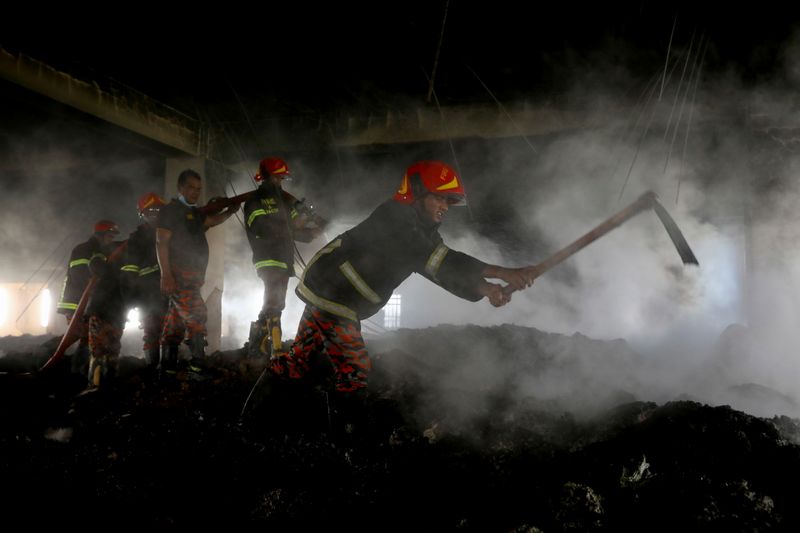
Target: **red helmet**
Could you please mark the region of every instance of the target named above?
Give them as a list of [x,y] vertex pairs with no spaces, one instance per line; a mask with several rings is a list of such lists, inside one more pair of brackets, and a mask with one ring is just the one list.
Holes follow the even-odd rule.
[[94,228],[94,233],[106,233],[119,234],[120,232],[118,227],[113,221],[107,220],[100,220],[95,223]]
[[156,207],[162,207],[167,203],[160,197],[156,194],[152,192],[148,192],[140,197],[137,202],[137,209],[140,215],[143,213],[145,209]]
[[255,177],[256,181],[261,181],[266,177],[271,175],[282,176],[289,176],[290,174],[287,163],[282,159],[274,157],[269,157],[262,160],[259,165],[259,170]]
[[413,164],[407,169],[400,187],[396,192],[393,199],[401,204],[409,204],[429,193],[447,197],[453,205],[466,205],[466,195],[460,178],[452,167],[439,161],[421,161]]

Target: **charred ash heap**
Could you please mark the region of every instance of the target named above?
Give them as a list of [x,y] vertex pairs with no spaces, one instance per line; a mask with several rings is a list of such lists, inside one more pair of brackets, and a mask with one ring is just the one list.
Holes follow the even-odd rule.
[[[496,327],[450,326],[394,332],[373,342],[375,369],[364,407],[340,416],[337,407],[329,405],[321,387],[275,390],[254,402],[242,424],[238,414],[261,369],[237,351],[217,352],[200,380],[181,375],[167,383],[148,376],[142,359],[122,357],[119,380],[113,390],[75,397],[85,384],[63,365],[46,374],[34,371],[48,356],[33,347],[43,338],[5,339],[0,364],[0,438],[4,519],[39,525],[118,523],[141,526],[262,525],[278,528],[346,527],[355,530],[589,531],[708,529],[731,531],[797,530],[799,522],[794,481],[800,473],[800,424],[790,417],[758,418],[724,405],[712,406],[683,397],[655,404],[635,375],[646,362],[625,343],[545,333],[531,328],[505,325]],[[556,376],[574,376],[552,387]]]

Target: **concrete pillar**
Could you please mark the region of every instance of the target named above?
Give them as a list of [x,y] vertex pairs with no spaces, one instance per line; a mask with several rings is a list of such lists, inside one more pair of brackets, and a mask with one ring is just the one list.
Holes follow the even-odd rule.
[[[221,311],[221,300],[224,287],[225,237],[224,228],[220,225],[208,230],[206,234],[209,245],[209,263],[206,271],[205,282],[201,292],[208,309],[207,331],[208,354],[212,353],[220,348],[222,316]],[[199,203],[203,205],[211,198],[218,196],[224,196],[224,179],[219,179],[224,175],[222,170],[216,165],[202,157],[187,157],[183,158],[170,158],[166,159],[165,178],[165,200],[177,197],[177,182],[178,176],[183,170],[190,168],[198,172],[203,179],[203,190]]]

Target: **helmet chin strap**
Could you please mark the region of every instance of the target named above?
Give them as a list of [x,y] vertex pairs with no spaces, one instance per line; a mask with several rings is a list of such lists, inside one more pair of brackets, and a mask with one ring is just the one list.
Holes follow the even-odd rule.
[[424,190],[421,196],[417,196],[415,191],[414,202],[410,205],[415,211],[424,229],[431,230],[437,228],[441,223],[434,221],[426,211],[424,205],[424,199],[427,194],[431,194],[426,190]]
[[424,186],[422,182],[421,178],[419,174],[414,174],[409,177],[409,183],[412,194],[415,201],[422,201],[429,192]]

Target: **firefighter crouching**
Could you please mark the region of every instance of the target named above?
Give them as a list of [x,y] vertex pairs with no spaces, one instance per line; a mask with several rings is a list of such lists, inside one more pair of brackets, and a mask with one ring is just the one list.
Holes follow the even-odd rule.
[[[450,292],[464,299],[475,302],[487,297],[493,306],[500,307],[509,302],[512,295],[503,293],[502,285],[488,282],[486,278],[502,279],[517,290],[531,286],[536,273],[530,268],[509,268],[488,264],[445,245],[437,229],[451,206],[465,204],[466,196],[460,178],[450,166],[436,161],[422,161],[408,168],[394,197],[379,205],[367,219],[327,244],[310,261],[296,289],[297,294],[306,304],[294,342],[286,356],[272,358],[269,368],[272,374],[296,382],[308,375],[316,355],[326,353],[334,372],[334,405],[359,407],[361,393],[366,389],[371,363],[361,332],[360,321],[374,314],[384,306],[394,291],[411,273],[416,272]],[[264,389],[269,390],[276,383],[274,379],[262,380]]]

